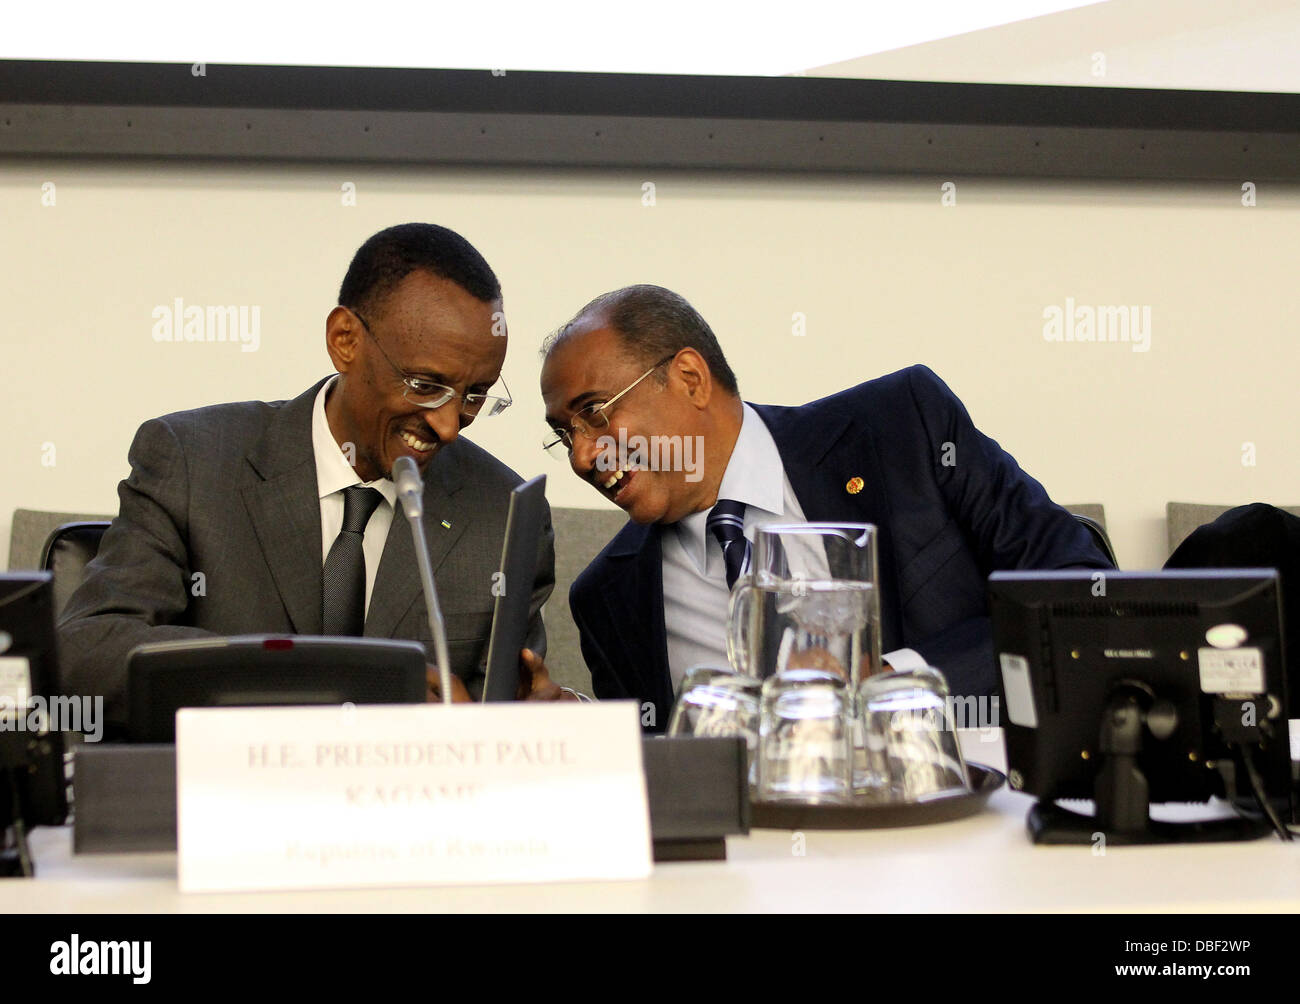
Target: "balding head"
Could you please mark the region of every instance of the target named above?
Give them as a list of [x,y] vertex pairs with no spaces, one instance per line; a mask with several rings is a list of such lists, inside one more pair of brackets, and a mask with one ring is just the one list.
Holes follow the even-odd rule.
[[555,331],[544,342],[541,350],[544,361],[561,344],[575,335],[600,328],[611,328],[618,336],[620,346],[629,360],[648,366],[685,348],[694,349],[706,363],[718,389],[734,397],[739,395],[736,379],[709,325],[684,297],[666,288],[649,284],[639,284],[624,287],[598,296],[587,304],[567,323]]

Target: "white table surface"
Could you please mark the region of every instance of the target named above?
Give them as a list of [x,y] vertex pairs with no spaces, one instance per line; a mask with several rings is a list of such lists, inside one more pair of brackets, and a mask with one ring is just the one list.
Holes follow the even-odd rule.
[[[749,836],[728,838],[726,862],[658,863],[648,881],[266,893],[183,895],[177,890],[175,853],[72,856],[70,828],[36,829],[31,837],[38,878],[0,880],[0,913],[335,912],[890,912],[1300,912],[1300,842],[1286,844],[1273,837],[1245,843],[1110,848],[1101,856],[1090,847],[1035,847],[1028,840],[1024,821],[1032,799],[1005,789],[993,795],[986,810],[965,820],[923,827],[846,832],[754,830]],[[981,742],[977,731],[961,736],[968,759],[1002,768],[1002,742]]]

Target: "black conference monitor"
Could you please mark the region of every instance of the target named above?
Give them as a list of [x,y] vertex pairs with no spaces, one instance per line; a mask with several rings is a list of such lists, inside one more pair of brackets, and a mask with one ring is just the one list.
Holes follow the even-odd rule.
[[[1275,830],[1291,817],[1291,781],[1279,578],[1273,569],[1156,571],[1152,572],[998,572],[990,576],[988,587],[1011,787],[1039,797],[1028,821],[1033,839],[1041,843],[1095,843],[1099,832],[1115,844],[1244,839],[1266,833],[1268,824],[1249,816],[1189,824],[1150,820],[1150,802],[1204,802],[1222,796],[1243,807],[1259,788],[1267,797],[1251,807],[1271,814]],[[1096,815],[1077,814],[1053,803],[1060,799],[1093,799]]]
[[496,596],[482,700],[486,702],[515,700],[519,684],[519,655],[527,636],[533,587],[546,508],[545,497],[546,475],[540,475],[512,489],[499,576],[494,582]]
[[423,703],[427,693],[425,649],[418,642],[387,639],[252,635],[154,643],[137,646],[128,656],[128,736],[131,742],[168,743],[175,742],[175,713],[182,707],[225,707]]
[[4,697],[4,707],[0,709],[0,834],[15,829],[15,855],[0,858],[0,874],[32,874],[23,834],[30,826],[63,824],[67,815],[66,783],[64,774],[62,733],[42,730],[46,725],[58,725],[39,711],[51,712],[58,694],[58,668],[55,636],[52,576],[47,572],[0,573],[0,697]]

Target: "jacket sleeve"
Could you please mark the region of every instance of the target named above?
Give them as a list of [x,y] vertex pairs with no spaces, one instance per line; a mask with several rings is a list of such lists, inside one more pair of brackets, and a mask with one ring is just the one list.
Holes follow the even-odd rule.
[[188,486],[185,454],[172,428],[163,419],[154,419],[139,428],[129,452],[130,474],[119,486],[119,513],[103,537],[97,557],[88,564],[82,583],[71,596],[59,620],[58,635],[64,692],[74,695],[103,696],[110,728],[126,722],[126,658],[131,649],[141,643],[208,636],[208,632],[182,624],[189,602],[191,583],[185,539]]
[[592,680],[593,695],[599,699],[617,699],[631,697],[613,671],[610,659],[592,627],[592,614],[584,601],[581,590],[582,575],[570,586],[569,601],[570,612],[578,630],[581,651]]
[[[990,695],[997,689],[990,619],[987,615],[964,619],[912,646],[926,659],[928,665],[941,667],[953,695]],[[970,723],[969,727],[975,727],[976,723]]]
[[937,483],[948,508],[975,549],[984,576],[996,570],[1082,568],[1108,569],[1113,567],[1095,545],[1087,529],[1066,510],[1052,501],[1041,484],[1022,470],[1013,457],[975,427],[964,405],[939,377],[923,365],[910,370],[913,399],[930,444]]
[[[1066,510],[1052,501],[1041,484],[1022,470],[1010,454],[976,428],[963,404],[937,375],[922,365],[909,372],[912,397],[925,430],[937,483],[947,509],[974,552],[981,577],[997,570],[1082,568],[1107,569],[1114,567],[1094,543],[1089,531]],[[977,695],[994,693],[997,687],[990,617],[986,615],[965,617],[924,638],[907,640],[909,645],[945,672],[954,694]]]

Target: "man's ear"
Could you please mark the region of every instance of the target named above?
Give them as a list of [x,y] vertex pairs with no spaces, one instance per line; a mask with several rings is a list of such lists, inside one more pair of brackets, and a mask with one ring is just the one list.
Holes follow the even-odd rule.
[[692,405],[699,409],[707,407],[711,398],[713,386],[711,373],[706,362],[698,352],[690,347],[680,350],[674,360],[668,366],[670,380],[675,379],[680,380],[688,399]]
[[336,370],[341,373],[345,373],[356,365],[362,333],[360,322],[349,309],[337,305],[329,314],[326,321],[326,339],[327,351]]

